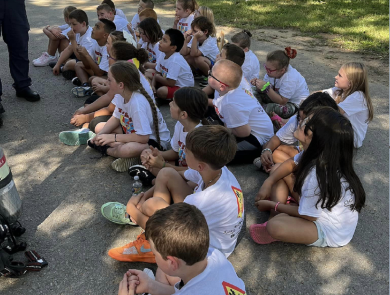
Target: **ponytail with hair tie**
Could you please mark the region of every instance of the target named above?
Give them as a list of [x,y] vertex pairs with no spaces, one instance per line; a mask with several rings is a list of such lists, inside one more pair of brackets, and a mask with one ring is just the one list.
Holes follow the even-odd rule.
[[286,47],[285,49],[285,53],[290,59],[294,59],[295,58],[297,54],[297,50],[293,49],[290,47]]

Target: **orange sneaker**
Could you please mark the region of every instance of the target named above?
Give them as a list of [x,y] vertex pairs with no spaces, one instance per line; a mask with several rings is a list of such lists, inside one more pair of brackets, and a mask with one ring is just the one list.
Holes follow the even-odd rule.
[[116,248],[110,249],[107,254],[112,258],[119,261],[130,262],[139,262],[156,263],[155,257],[152,251],[149,242],[145,239],[145,234],[144,232],[138,235],[136,240],[124,246]]

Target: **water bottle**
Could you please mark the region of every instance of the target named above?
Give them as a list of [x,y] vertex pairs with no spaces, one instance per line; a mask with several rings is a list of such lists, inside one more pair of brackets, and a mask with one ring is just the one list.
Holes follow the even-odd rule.
[[0,215],[0,220],[5,219],[4,221],[8,222],[10,224],[14,223],[19,217],[21,212],[22,202],[19,195],[14,182],[11,171],[8,165],[3,151],[0,146]]
[[142,187],[142,183],[140,181],[138,176],[134,176],[134,182],[132,186],[132,194],[134,195],[138,195],[141,191]]

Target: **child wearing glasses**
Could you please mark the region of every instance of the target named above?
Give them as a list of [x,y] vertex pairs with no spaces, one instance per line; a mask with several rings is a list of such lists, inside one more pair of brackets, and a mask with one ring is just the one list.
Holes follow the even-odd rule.
[[[259,244],[267,244],[277,241],[304,244],[317,247],[341,247],[349,243],[353,236],[358,222],[358,215],[365,203],[365,191],[353,168],[354,142],[354,132],[350,121],[344,116],[330,107],[323,107],[308,115],[299,125],[293,135],[303,144],[304,151],[293,158],[286,161],[265,181],[256,198],[255,203],[259,211],[271,211],[270,220],[262,224],[255,224],[250,226],[250,233],[253,240]],[[279,198],[285,198],[288,191],[292,192],[293,197],[300,204],[296,206],[280,202]],[[287,181],[292,171],[295,181],[291,183]]]
[[232,131],[236,138],[237,144],[237,151],[233,161],[239,163],[251,162],[257,157],[260,150],[262,150],[262,145],[268,141],[273,135],[273,126],[271,120],[253,94],[240,86],[242,79],[242,70],[240,66],[232,61],[224,59],[217,62],[209,73],[208,82],[210,87],[219,92],[219,97],[213,99],[213,103],[215,111],[224,125]]
[[252,79],[251,81],[252,85],[256,86],[257,90],[260,94],[262,103],[266,104],[265,109],[268,114],[281,125],[281,118],[285,119],[289,118],[296,113],[300,104],[310,93],[304,77],[294,68],[289,64],[291,59],[295,58],[297,54],[296,50],[289,47],[286,47],[284,51],[278,50],[268,53],[267,56],[265,65],[266,73],[263,80],[257,79]]

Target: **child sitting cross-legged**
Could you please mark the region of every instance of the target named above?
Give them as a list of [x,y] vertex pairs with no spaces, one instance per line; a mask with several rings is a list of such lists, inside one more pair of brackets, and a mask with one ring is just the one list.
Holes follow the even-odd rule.
[[33,65],[39,67],[47,66],[50,63],[56,63],[57,59],[56,55],[57,49],[60,54],[69,44],[67,33],[71,30],[69,15],[72,11],[76,10],[77,8],[73,6],[66,6],[63,12],[65,24],[60,26],[51,26],[49,25],[43,28],[43,31],[48,38],[49,38],[49,42],[47,51],[42,53],[42,55],[38,58],[33,60]]
[[[109,155],[118,158],[111,165],[113,169],[119,172],[127,171],[130,166],[140,162],[139,157],[142,151],[151,145],[160,149],[166,149],[170,136],[169,131],[163,118],[159,110],[150,96],[141,84],[139,71],[133,63],[122,61],[118,61],[111,66],[108,75],[108,81],[110,89],[116,94],[114,98],[115,109],[112,117],[105,123],[101,123],[96,126],[100,130],[96,136],[88,142],[89,146],[97,150],[104,155]],[[103,126],[101,130],[99,125]]]
[[181,203],[174,204],[156,212],[148,221],[146,225],[146,237],[150,243],[151,249],[156,258],[157,265],[156,280],[152,280],[145,272],[134,269],[130,269],[124,276],[119,288],[118,295],[135,294],[130,292],[156,294],[207,294],[220,295],[231,294],[242,295],[246,294],[244,282],[238,277],[232,265],[220,251],[209,247],[210,240],[209,236],[208,221],[199,209],[192,205]]
[[239,86],[242,80],[242,70],[240,66],[229,60],[219,60],[210,72],[208,80],[209,86],[218,92],[220,96],[218,98],[214,98],[213,103],[215,111],[219,118],[227,128],[231,129],[237,140],[237,153],[233,162],[239,163],[252,162],[257,156],[262,147],[273,135],[273,126],[269,117],[260,104],[250,91]]
[[148,61],[144,65],[145,69],[154,69],[158,58],[161,53],[159,49],[159,42],[163,35],[161,28],[156,19],[150,18],[146,18],[140,22],[138,27],[140,35],[140,37],[143,42],[141,47],[147,51],[148,55]]
[[161,53],[158,58],[155,69],[151,69],[147,70],[145,76],[152,81],[152,86],[158,98],[171,100],[175,91],[182,87],[190,86],[190,87],[194,86],[194,78],[190,67],[187,62],[179,52],[183,46],[184,42],[184,36],[177,29],[168,29],[163,36],[162,40],[160,42],[159,49]]
[[[365,203],[365,191],[353,167],[354,141],[354,132],[350,121],[337,111],[329,107],[323,107],[316,110],[301,121],[293,135],[302,143],[304,151],[281,164],[263,184],[255,200],[255,204],[260,211],[271,211],[269,221],[262,224],[250,225],[250,233],[252,238],[256,243],[263,244],[279,241],[302,244],[319,247],[340,247],[349,243],[353,236],[358,222],[358,216]],[[299,205],[284,204],[290,193]],[[292,172],[295,178],[293,182],[286,180]]]
[[204,118],[207,108],[208,100],[206,94],[199,89],[192,87],[184,87],[175,92],[173,100],[169,103],[170,107],[170,112],[172,119],[177,120],[171,142],[172,149],[165,151],[159,151],[154,147],[144,150],[141,155],[141,160],[144,165],[135,165],[129,168],[129,174],[133,177],[137,175],[144,185],[150,185],[152,181],[161,169],[165,167],[171,167],[178,171],[185,170],[188,168],[186,160],[186,155],[185,151],[187,134],[196,128],[209,123]]
[[74,59],[74,55],[78,60],[82,60],[79,53],[80,47],[84,47],[91,56],[93,56],[93,52],[95,45],[96,41],[91,37],[92,32],[92,28],[88,24],[88,17],[86,13],[82,10],[76,9],[69,14],[69,18],[70,24],[72,29],[67,33],[70,42],[67,48],[63,50],[57,62],[53,68],[53,74],[58,76],[61,72],[66,79],[70,80],[75,77],[75,69],[76,59]]
[[[230,130],[222,126],[209,125],[199,127],[189,132],[186,138],[186,163],[191,169],[184,171],[177,171],[170,167],[163,168],[157,175],[155,186],[146,192],[131,197],[126,207],[118,203],[108,203],[102,206],[102,214],[110,220],[117,223],[130,224],[130,220],[126,213],[143,229],[147,221],[157,210],[167,207],[171,204],[183,202],[196,206],[205,215],[210,232],[210,246],[221,251],[225,256],[229,256],[236,247],[244,219],[244,201],[242,192],[239,184],[234,176],[225,166],[234,156],[236,149],[235,139]],[[124,246],[109,250],[109,256],[120,261],[141,261],[155,263],[155,258],[152,252],[142,251],[151,247],[145,238],[145,234],[141,233],[136,240]]]
[[217,45],[217,39],[211,35],[215,34],[214,24],[209,21],[205,16],[200,16],[195,18],[191,25],[192,31],[192,35],[186,37],[184,44],[180,52],[195,72],[199,70],[201,75],[207,76],[209,70],[211,69],[215,62],[216,58],[219,53],[219,49]]
[[115,31],[115,24],[109,20],[103,19],[98,21],[93,28],[91,36],[96,42],[91,55],[88,52],[84,47],[79,47],[78,52],[80,56],[80,60],[75,65],[75,69],[76,77],[71,81],[76,86],[71,91],[74,96],[79,97],[84,97],[92,93],[92,89],[88,81],[90,76],[102,76],[107,74],[109,67],[106,44],[109,36],[111,32]]

